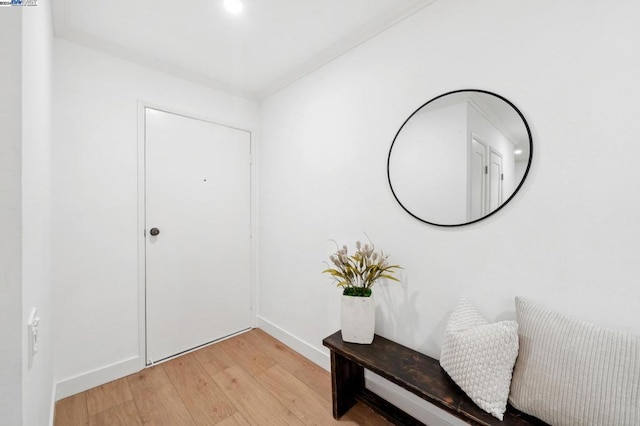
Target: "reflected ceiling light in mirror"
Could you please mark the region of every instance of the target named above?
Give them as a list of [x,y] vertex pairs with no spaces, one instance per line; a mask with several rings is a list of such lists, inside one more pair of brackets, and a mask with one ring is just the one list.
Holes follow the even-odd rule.
[[392,193],[402,208],[413,217],[425,223],[440,226],[459,226],[473,223],[492,215],[509,202],[522,186],[530,168],[533,148],[530,129],[522,113],[506,98],[484,90],[466,89],[446,93],[429,100],[409,116],[398,131],[391,145],[387,166],[388,179]]
[[224,8],[230,13],[231,13],[235,15],[239,14],[243,9],[243,5],[241,1],[239,0],[224,0]]

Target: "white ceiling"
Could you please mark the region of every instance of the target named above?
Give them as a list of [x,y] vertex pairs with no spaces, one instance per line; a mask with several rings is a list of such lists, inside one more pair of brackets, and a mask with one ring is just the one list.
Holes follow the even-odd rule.
[[147,0],[53,0],[55,31],[58,36],[89,47],[220,90],[258,100],[268,96],[426,6],[436,0],[243,0],[244,10],[240,15],[232,15],[222,8],[223,0],[193,0],[189,1]]

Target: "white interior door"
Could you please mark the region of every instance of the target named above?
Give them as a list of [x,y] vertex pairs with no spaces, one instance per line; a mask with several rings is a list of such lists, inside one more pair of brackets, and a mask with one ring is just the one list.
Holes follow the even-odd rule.
[[484,216],[486,209],[485,205],[486,201],[486,181],[485,177],[486,171],[486,155],[487,149],[486,145],[475,137],[472,137],[471,144],[469,175],[470,182],[469,185],[469,220],[477,220]]
[[489,200],[488,204],[490,213],[494,211],[502,205],[503,191],[503,161],[501,153],[500,153],[493,148],[491,149],[490,160],[488,169],[489,191]]
[[146,267],[146,330],[147,364],[160,360],[251,327],[250,242],[250,136],[248,132],[145,107],[145,187],[146,209],[145,227]]

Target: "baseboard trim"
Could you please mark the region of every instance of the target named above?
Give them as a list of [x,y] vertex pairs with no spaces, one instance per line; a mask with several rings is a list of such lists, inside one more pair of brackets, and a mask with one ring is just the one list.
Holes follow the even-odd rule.
[[383,378],[368,371],[365,371],[365,387],[425,424],[431,426],[465,426],[469,424],[443,410]]
[[[462,426],[467,424],[463,421],[414,395],[407,391],[366,370],[365,375],[366,387],[372,391],[408,413],[426,424],[437,426]],[[258,315],[257,320],[257,326],[273,337],[328,371],[330,371],[330,359],[328,351],[324,351],[306,342],[266,319]]]
[[330,372],[330,359],[328,349],[326,352],[302,340],[266,319],[259,316],[257,318],[257,326],[275,338],[294,350],[312,361],[326,370]]
[[139,356],[135,356],[125,360],[78,375],[58,382],[55,387],[55,399],[59,400],[120,378],[138,372],[143,368],[144,364]]

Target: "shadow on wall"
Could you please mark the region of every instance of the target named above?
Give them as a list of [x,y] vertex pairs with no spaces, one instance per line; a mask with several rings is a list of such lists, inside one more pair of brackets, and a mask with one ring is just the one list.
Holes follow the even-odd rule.
[[417,291],[413,291],[410,295],[406,283],[406,277],[402,277],[400,285],[388,283],[377,287],[376,295],[380,295],[380,298],[383,303],[376,306],[376,329],[385,334],[386,337],[392,340],[406,337],[412,340],[415,338],[419,323],[419,317],[416,305],[417,303]]
[[379,299],[376,309],[376,332],[391,340],[402,342],[420,352],[439,358],[444,334],[450,311],[435,324],[432,332],[423,341],[418,334],[420,327],[420,317],[417,307],[418,291],[409,292],[406,277],[402,277],[400,285],[393,284],[378,286],[375,294]]

